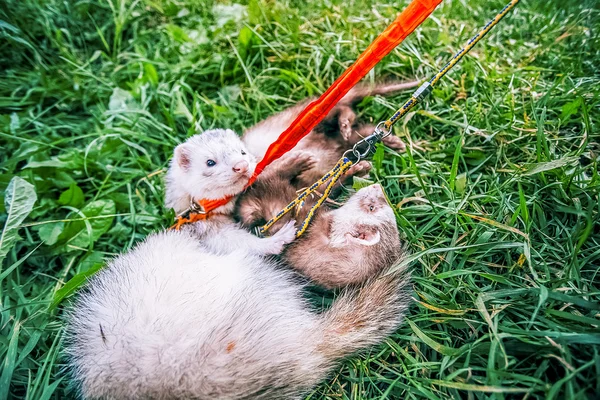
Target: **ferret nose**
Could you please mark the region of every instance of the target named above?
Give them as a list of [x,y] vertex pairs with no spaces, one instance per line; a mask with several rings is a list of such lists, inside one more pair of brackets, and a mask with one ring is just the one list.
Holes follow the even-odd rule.
[[243,160],[238,162],[232,168],[234,172],[239,173],[245,173],[247,172],[249,167],[249,163],[247,161]]

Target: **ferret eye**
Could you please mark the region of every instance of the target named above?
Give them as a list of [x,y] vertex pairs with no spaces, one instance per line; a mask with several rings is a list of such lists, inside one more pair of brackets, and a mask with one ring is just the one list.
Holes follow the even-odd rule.
[[374,206],[372,205],[369,206],[369,211],[373,211],[374,210]]
[[241,152],[242,155],[246,155],[246,153],[243,149]]
[[210,167],[212,167],[216,165],[216,162],[214,160],[210,159],[206,161],[206,165]]

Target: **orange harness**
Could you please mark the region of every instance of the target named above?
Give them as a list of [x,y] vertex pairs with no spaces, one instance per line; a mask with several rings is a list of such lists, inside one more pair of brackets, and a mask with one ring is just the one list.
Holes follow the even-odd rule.
[[[320,122],[347,92],[353,87],[382,59],[397,46],[425,20],[443,0],[413,0],[409,5],[388,27],[382,34],[378,36],[348,69],[316,100],[309,104],[267,150],[265,155],[256,168],[246,187],[250,186],[254,182],[265,167],[289,151]],[[192,209],[177,218],[177,222],[173,227],[178,230],[183,224],[206,219],[213,210],[228,203],[234,196],[217,200],[201,200],[197,203],[202,207],[201,217]]]
[[189,209],[180,215],[176,216],[176,223],[169,228],[172,229],[179,230],[182,225],[208,219],[208,218],[212,213],[212,211],[221,206],[226,204],[231,198],[230,196],[224,204],[220,204],[223,199],[215,200],[206,200],[192,201],[193,206]]

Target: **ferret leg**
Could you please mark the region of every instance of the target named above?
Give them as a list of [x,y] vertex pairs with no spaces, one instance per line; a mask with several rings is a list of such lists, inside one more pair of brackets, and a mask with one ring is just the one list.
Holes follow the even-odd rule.
[[[405,144],[399,137],[395,136],[392,131],[389,135],[382,139],[382,143],[387,147],[394,150],[403,151],[405,150]],[[371,125],[364,125],[359,128],[359,132],[360,136],[364,137],[373,134],[375,130],[375,127]]]
[[351,166],[344,174],[344,182],[351,180],[352,176],[357,176],[362,177],[368,175],[368,174],[372,167],[371,163],[365,160],[363,160]]
[[338,121],[339,129],[341,135],[345,141],[350,141],[352,136],[353,126],[356,118],[356,114],[352,108],[348,106],[344,106],[338,105],[339,110]]
[[290,243],[296,238],[296,232],[295,221],[293,220],[287,223],[272,236],[263,238],[254,237],[256,246],[251,249],[258,254],[269,255],[276,255],[281,253],[285,245]]
[[289,153],[272,163],[268,173],[276,174],[283,178],[283,179],[290,180],[297,178],[302,172],[312,169],[316,165],[318,160],[311,152],[299,150],[297,151],[293,151]]
[[211,248],[217,249],[220,252],[224,252],[228,253],[237,250],[244,250],[259,255],[276,255],[281,253],[285,245],[291,243],[295,238],[296,232],[295,221],[291,221],[286,224],[272,236],[264,238],[257,237],[246,230],[236,226],[229,226],[221,230],[216,234],[210,237],[205,237],[205,242]]
[[401,151],[405,151],[406,147],[405,143],[398,137],[392,133],[386,137],[382,139],[383,144],[389,148],[394,150]]

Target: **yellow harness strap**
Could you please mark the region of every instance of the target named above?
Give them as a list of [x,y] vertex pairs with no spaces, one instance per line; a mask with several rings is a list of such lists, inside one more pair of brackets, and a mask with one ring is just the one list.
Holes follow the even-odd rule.
[[285,207],[264,225],[257,228],[257,233],[262,236],[265,232],[285,215],[296,207],[301,206],[308,196],[319,188],[323,184],[329,181],[323,195],[311,209],[296,233],[296,237],[300,237],[306,230],[316,211],[328,197],[334,186],[342,176],[353,164],[348,157],[344,157],[338,161],[333,169],[312,185],[300,193],[300,195]]

